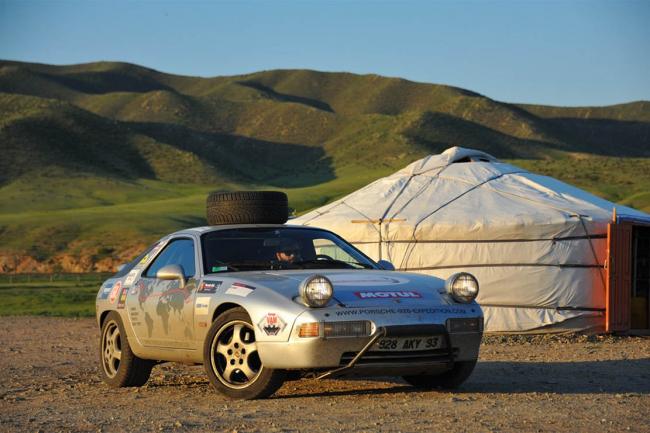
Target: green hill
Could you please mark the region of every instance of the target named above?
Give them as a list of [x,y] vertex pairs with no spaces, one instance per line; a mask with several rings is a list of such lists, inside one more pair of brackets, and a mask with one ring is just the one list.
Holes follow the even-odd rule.
[[603,107],[564,108],[503,103],[463,89],[378,76],[298,70],[277,70],[237,76],[206,78],[171,75],[135,65],[110,62],[57,66],[0,60],[0,270],[105,269],[168,231],[203,222],[205,192],[213,189],[274,188],[287,191],[292,206],[299,212],[321,205],[428,154],[456,145],[481,149],[535,171],[555,176],[612,200],[650,211],[650,101]]

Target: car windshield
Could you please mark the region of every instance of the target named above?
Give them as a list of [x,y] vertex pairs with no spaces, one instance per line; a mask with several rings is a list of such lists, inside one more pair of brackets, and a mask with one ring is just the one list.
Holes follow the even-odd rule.
[[203,234],[202,239],[203,261],[205,273],[262,270],[299,269],[376,269],[377,265],[361,252],[332,233],[323,230],[307,228],[252,228],[244,228],[217,230]]

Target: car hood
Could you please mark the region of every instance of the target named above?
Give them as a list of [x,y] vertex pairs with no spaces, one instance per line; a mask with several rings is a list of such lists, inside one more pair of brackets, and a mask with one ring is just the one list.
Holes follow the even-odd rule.
[[415,305],[425,302],[446,305],[451,303],[444,289],[444,280],[429,276],[391,271],[368,270],[282,270],[280,271],[264,271],[229,273],[228,277],[245,284],[257,287],[262,286],[290,298],[298,296],[300,284],[311,275],[324,275],[332,282],[334,289],[334,297],[340,304],[350,307],[384,306],[391,304],[408,304]]

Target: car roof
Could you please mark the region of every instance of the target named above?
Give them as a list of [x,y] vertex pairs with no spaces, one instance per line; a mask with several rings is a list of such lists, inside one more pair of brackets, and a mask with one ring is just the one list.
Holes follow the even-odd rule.
[[203,226],[185,229],[172,233],[164,237],[172,236],[193,234],[200,235],[208,232],[231,229],[244,228],[289,228],[312,229],[318,229],[317,227],[313,227],[300,225],[280,224],[234,224],[230,225]]

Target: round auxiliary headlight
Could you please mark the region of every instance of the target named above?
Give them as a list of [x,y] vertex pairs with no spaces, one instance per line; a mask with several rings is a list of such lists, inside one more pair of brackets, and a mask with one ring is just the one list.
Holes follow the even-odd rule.
[[479,290],[479,285],[477,280],[472,274],[462,272],[464,273],[458,273],[451,276],[446,280],[447,291],[457,302],[466,303],[472,302],[477,297]]
[[329,302],[333,294],[333,287],[331,281],[326,277],[319,275],[313,275],[304,280],[300,287],[300,295],[303,301],[308,305],[312,307],[323,307]]

